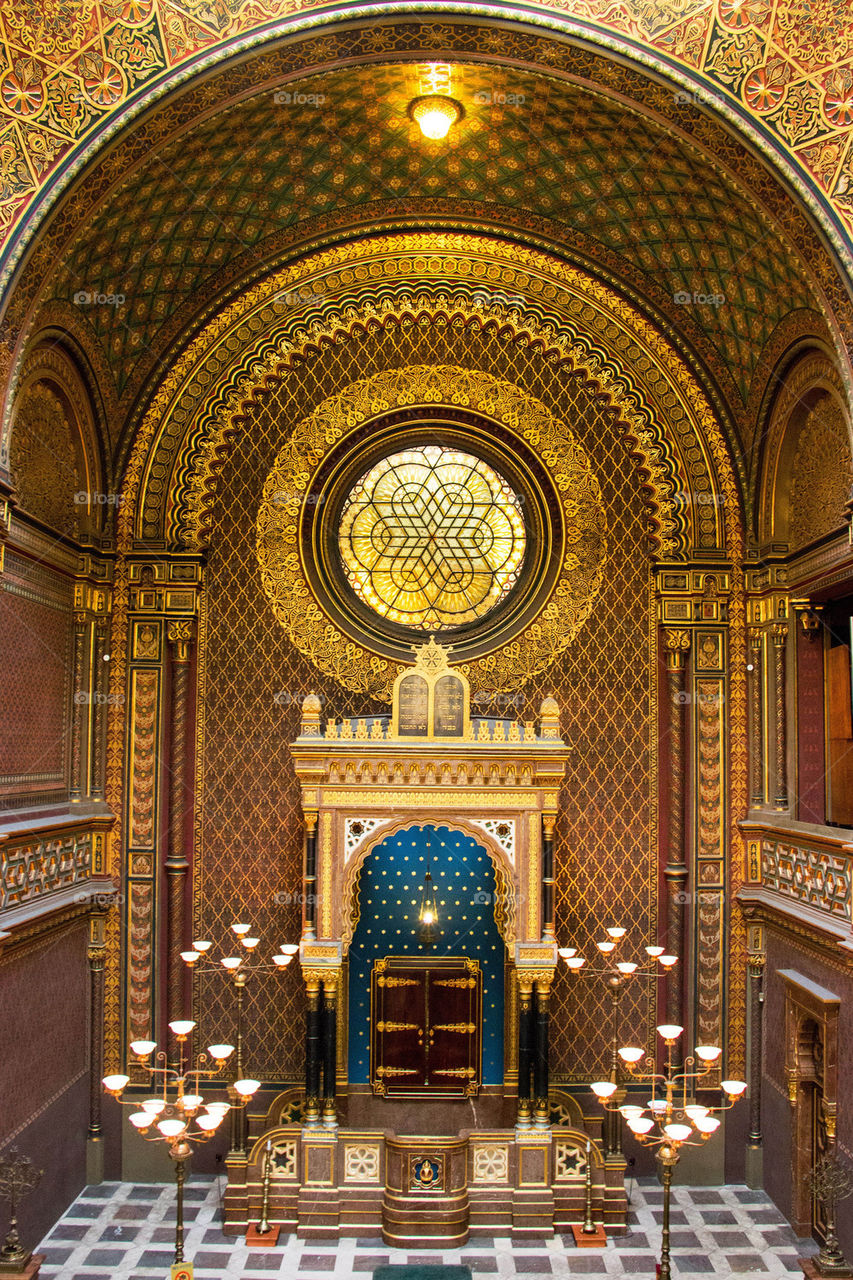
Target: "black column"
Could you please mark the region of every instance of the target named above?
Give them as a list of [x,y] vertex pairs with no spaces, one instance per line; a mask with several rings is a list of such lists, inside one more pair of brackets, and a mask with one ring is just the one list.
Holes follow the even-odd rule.
[[321,1023],[320,1002],[320,985],[319,978],[312,975],[306,975],[307,993],[306,1028],[306,1097],[305,1120],[307,1124],[318,1125],[320,1118]]
[[531,1095],[532,1045],[532,988],[519,986],[519,1011],[518,1082],[518,1104],[517,1123],[519,1127],[529,1128],[532,1120]]
[[534,1122],[540,1128],[548,1126],[550,1118],[549,1089],[549,1003],[550,987],[543,983],[537,983],[536,990],[535,1019],[534,1092],[535,1099]]
[[337,1018],[337,985],[335,979],[327,979],[323,985],[324,1006],[323,1083],[323,1101],[322,1116],[324,1127],[335,1127],[337,1122],[336,1115],[336,1040]]

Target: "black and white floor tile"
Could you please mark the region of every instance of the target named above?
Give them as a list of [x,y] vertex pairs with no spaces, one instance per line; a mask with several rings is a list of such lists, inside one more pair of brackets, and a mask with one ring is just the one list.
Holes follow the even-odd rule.
[[[426,1262],[464,1262],[474,1274],[503,1280],[582,1276],[654,1279],[660,1247],[663,1192],[651,1179],[633,1187],[629,1235],[611,1239],[604,1250],[578,1250],[570,1236],[522,1245],[503,1238],[477,1238],[461,1250],[413,1253],[387,1248],[380,1239],[349,1239],[333,1244],[283,1237],[275,1250],[247,1249],[242,1241],[227,1239],[220,1233],[220,1198],[225,1182],[194,1177],[186,1187],[186,1258],[194,1261],[196,1280],[259,1280],[276,1276],[296,1280],[371,1276],[374,1269],[385,1263]],[[37,1249],[47,1256],[40,1275],[46,1280],[146,1280],[169,1275],[174,1239],[174,1187],[155,1184],[110,1183],[86,1188]],[[731,1277],[771,1280],[803,1276],[797,1258],[818,1248],[810,1241],[798,1240],[766,1195],[737,1185],[720,1188],[675,1187],[671,1216],[673,1274],[692,1280]]]

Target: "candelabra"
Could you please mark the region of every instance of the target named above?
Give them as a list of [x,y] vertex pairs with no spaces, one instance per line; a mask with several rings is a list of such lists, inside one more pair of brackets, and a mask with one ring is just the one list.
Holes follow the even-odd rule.
[[[222,956],[216,963],[210,954],[213,943],[208,940],[195,940],[191,950],[181,952],[181,957],[191,970],[208,973],[226,974],[232,981],[236,1004],[235,1069],[237,1078],[242,1077],[244,1070],[244,1040],[243,1027],[246,984],[251,976],[258,973],[283,971],[292,961],[299,949],[298,944],[283,944],[272,958],[272,963],[261,962],[251,963],[248,958],[254,956],[262,939],[251,934],[251,924],[238,922],[230,926],[242,950],[239,954]],[[245,1154],[247,1143],[246,1107],[232,1107],[231,1117],[230,1154]],[[235,1103],[234,1087],[232,1083],[228,1088],[229,1098]]]
[[826,1217],[825,1239],[816,1259],[808,1259],[803,1264],[806,1274],[816,1276],[853,1277],[853,1271],[842,1252],[836,1232],[836,1209],[839,1201],[848,1197],[853,1189],[853,1171],[841,1164],[832,1152],[822,1157],[808,1174],[806,1180],[814,1196],[823,1206]]
[[[614,961],[610,967],[587,967],[586,958],[578,955],[576,948],[560,948],[558,953],[572,973],[584,972],[606,977],[611,994],[611,1014],[612,1032],[610,1082],[615,1086],[613,1093],[618,1104],[626,1097],[620,1079],[619,1038],[620,1034],[620,999],[625,983],[634,978],[651,978],[670,971],[677,962],[677,956],[666,954],[663,946],[646,945],[644,949],[648,957],[657,963],[642,969],[637,961]],[[622,1154],[622,1118],[616,1108],[606,1110],[603,1134],[606,1156],[618,1156]],[[626,929],[615,926],[607,928],[607,939],[595,944],[602,957],[610,957],[626,934]]]
[[9,1230],[0,1252],[0,1274],[4,1273],[22,1275],[31,1273],[30,1263],[37,1267],[42,1258],[33,1259],[31,1251],[24,1248],[19,1237],[17,1221],[17,1210],[19,1202],[37,1186],[44,1173],[36,1168],[28,1158],[20,1155],[14,1146],[4,1155],[0,1157],[0,1197],[6,1200],[9,1206]]
[[196,1025],[193,1021],[178,1020],[168,1024],[177,1045],[177,1061],[171,1066],[166,1051],[158,1050],[154,1041],[134,1041],[130,1046],[140,1070],[148,1074],[148,1082],[154,1095],[139,1103],[137,1099],[124,1099],[123,1094],[131,1078],[123,1074],[108,1075],[102,1080],[106,1091],[123,1105],[137,1108],[128,1118],[139,1133],[149,1141],[164,1141],[175,1166],[176,1190],[175,1266],[183,1262],[183,1206],[186,1163],[192,1152],[192,1143],[201,1144],[210,1138],[228,1112],[238,1108],[243,1111],[260,1084],[257,1080],[238,1078],[233,1083],[234,1102],[206,1101],[199,1091],[201,1079],[212,1079],[221,1073],[235,1048],[228,1044],[213,1044],[203,1053],[196,1055],[195,1065],[186,1050],[187,1041]]
[[[670,1206],[673,1171],[679,1160],[681,1148],[686,1145],[699,1145],[695,1137],[705,1142],[721,1124],[716,1115],[729,1109],[748,1087],[744,1081],[723,1080],[721,1087],[728,1100],[725,1105],[713,1108],[690,1101],[696,1081],[712,1070],[721,1053],[719,1046],[696,1045],[694,1054],[685,1057],[680,1067],[673,1064],[673,1051],[683,1031],[682,1027],[672,1024],[662,1024],[656,1028],[666,1047],[665,1071],[657,1072],[655,1057],[646,1055],[642,1047],[619,1047],[618,1054],[633,1079],[651,1084],[652,1096],[646,1107],[621,1105],[617,1108],[638,1140],[645,1145],[657,1148],[656,1157],[660,1166],[664,1197],[663,1203],[662,1246],[659,1280],[671,1280],[670,1257]],[[597,1081],[591,1087],[607,1111],[615,1109],[610,1104],[617,1091],[614,1081]],[[652,1069],[640,1073],[639,1065],[642,1060]],[[703,1065],[693,1071],[698,1061]],[[658,1092],[658,1086],[662,1086],[662,1097]]]

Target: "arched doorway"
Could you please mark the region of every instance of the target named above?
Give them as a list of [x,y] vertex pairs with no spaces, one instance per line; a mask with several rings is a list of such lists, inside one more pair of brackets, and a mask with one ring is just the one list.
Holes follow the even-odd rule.
[[[453,1072],[476,1071],[470,1102],[461,1104],[470,1113],[470,1106],[484,1107],[496,1124],[501,1117],[504,1088],[506,948],[497,923],[501,895],[492,860],[485,847],[464,831],[440,823],[409,826],[390,835],[374,847],[363,863],[354,889],[357,922],[349,950],[348,1002],[349,1012],[348,1076],[351,1122],[402,1123],[412,1132],[430,1125],[437,1104],[419,1093],[419,1081],[429,1081],[433,1094],[452,1093]],[[391,995],[385,983],[412,984],[396,996],[400,1009],[406,1009],[405,1021],[384,1021],[377,1000]],[[427,867],[434,883],[437,919],[428,936],[420,917]],[[408,976],[383,978],[381,990],[373,982],[379,967],[390,961]],[[469,965],[471,992],[459,992],[465,977],[440,976],[465,963]],[[461,1013],[460,999],[476,993],[481,1014]],[[395,1084],[383,1097],[383,1073]],[[377,1059],[387,1053],[394,1066],[385,1066]],[[442,1098],[439,1109],[459,1104]],[[395,1106],[393,1093],[408,1100]]]

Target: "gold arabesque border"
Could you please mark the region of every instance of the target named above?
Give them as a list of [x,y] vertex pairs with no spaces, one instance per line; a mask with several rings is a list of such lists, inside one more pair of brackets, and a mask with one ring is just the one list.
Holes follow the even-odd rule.
[[[386,370],[356,382],[323,402],[293,428],[267,477],[256,523],[256,546],[263,587],[277,618],[295,647],[318,668],[346,688],[388,700],[399,665],[350,640],[331,621],[321,607],[299,555],[300,527],[306,504],[298,498],[310,490],[312,474],[332,447],[373,417],[403,407],[414,411],[421,406],[476,410],[500,424],[529,446],[547,467],[560,498],[566,536],[562,564],[552,595],[533,621],[496,651],[462,666],[474,690],[512,691],[552,664],[569,645],[589,615],[602,582],[606,560],[605,517],[600,488],[586,454],[567,427],[544,404],[519,386],[485,372],[451,365],[425,365]],[[281,504],[276,498],[284,492],[298,500]]]

